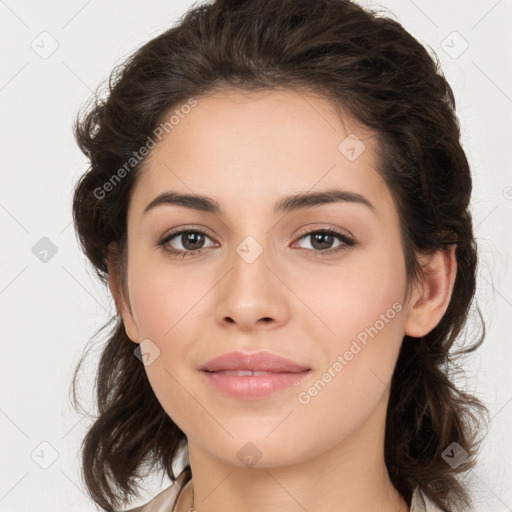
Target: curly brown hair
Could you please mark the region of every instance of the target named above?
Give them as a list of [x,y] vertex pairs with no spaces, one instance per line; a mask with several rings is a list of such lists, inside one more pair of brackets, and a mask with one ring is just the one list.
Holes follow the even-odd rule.
[[[418,486],[442,511],[470,503],[468,492],[456,476],[474,466],[487,408],[476,398],[453,384],[461,357],[479,347],[484,337],[484,328],[471,346],[454,349],[472,309],[476,283],[477,251],[469,208],[472,183],[468,161],[461,145],[453,91],[442,74],[437,56],[425,48],[396,21],[347,0],[222,0],[194,5],[173,27],[143,45],[111,73],[106,96],[97,91],[86,112],[78,114],[73,127],[77,143],[91,165],[76,185],[72,213],[81,247],[102,282],[107,286],[110,256],[126,290],[126,257],[127,207],[145,157],[126,170],[126,163],[144,145],[173,108],[193,97],[226,87],[249,91],[281,87],[314,91],[375,131],[378,141],[379,170],[393,195],[401,220],[401,229],[408,279],[415,280],[421,273],[418,254],[430,254],[456,244],[457,275],[448,309],[436,327],[422,338],[403,341],[392,381],[386,421],[385,460],[392,483],[409,504],[413,490]],[[109,512],[135,494],[144,467],[158,465],[174,482],[173,464],[187,438],[159,404],[118,314],[101,329],[112,326],[100,358],[95,384],[98,413],[82,444],[82,471],[89,494],[100,507]],[[453,442],[457,442],[469,455],[457,468],[448,464],[441,454]],[[72,386],[74,405],[78,407],[77,380],[83,356],[75,369]],[[116,183],[111,182],[116,170],[124,168]],[[191,478],[190,466],[186,465],[187,480]],[[106,195],[104,184],[112,183]]]

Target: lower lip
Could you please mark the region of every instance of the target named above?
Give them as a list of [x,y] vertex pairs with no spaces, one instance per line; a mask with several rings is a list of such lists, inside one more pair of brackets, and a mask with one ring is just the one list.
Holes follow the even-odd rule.
[[310,369],[305,371],[294,373],[280,373],[252,376],[241,376],[225,374],[214,372],[202,371],[212,386],[219,391],[234,398],[245,399],[256,399],[263,398],[273,393],[298,384],[310,373]]

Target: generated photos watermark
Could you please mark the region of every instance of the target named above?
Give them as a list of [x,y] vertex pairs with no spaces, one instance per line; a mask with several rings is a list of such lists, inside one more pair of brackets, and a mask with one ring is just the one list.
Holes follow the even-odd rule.
[[103,199],[110,192],[143,160],[162,138],[178,125],[181,119],[184,119],[198,103],[192,96],[187,102],[176,109],[166,122],[160,124],[153,130],[152,135],[148,137],[144,145],[140,147],[138,151],[133,151],[133,156],[129,158],[125,164],[121,167],[100,187],[96,187],[93,192],[94,196],[97,200]]
[[306,390],[300,392],[297,396],[299,403],[306,405],[326,387],[354,358],[358,354],[366,347],[370,338],[373,339],[403,308],[402,304],[396,300],[392,305],[385,313],[381,314],[371,327],[365,327],[352,341],[350,346],[342,355],[338,355],[336,361],[331,364],[316,382]]

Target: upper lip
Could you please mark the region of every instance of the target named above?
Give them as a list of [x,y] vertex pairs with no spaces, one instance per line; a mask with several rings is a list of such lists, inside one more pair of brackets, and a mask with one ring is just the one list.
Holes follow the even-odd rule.
[[214,372],[214,371],[233,370],[265,371],[277,373],[284,372],[296,373],[311,369],[309,367],[294,362],[279,355],[268,352],[260,352],[251,354],[240,352],[229,352],[216,357],[199,367],[199,369]]

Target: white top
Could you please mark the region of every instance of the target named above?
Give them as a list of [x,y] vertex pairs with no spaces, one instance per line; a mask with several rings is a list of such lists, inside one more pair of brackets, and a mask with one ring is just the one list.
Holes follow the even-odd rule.
[[[179,494],[181,484],[180,477],[184,477],[184,473],[181,473],[176,482],[161,492],[146,504],[136,508],[131,509],[125,512],[173,512],[176,510],[181,510],[187,512],[192,505],[192,479],[183,487],[183,491]],[[413,493],[410,510],[409,512],[443,512],[437,507],[417,488]],[[180,495],[176,502],[178,494]]]

